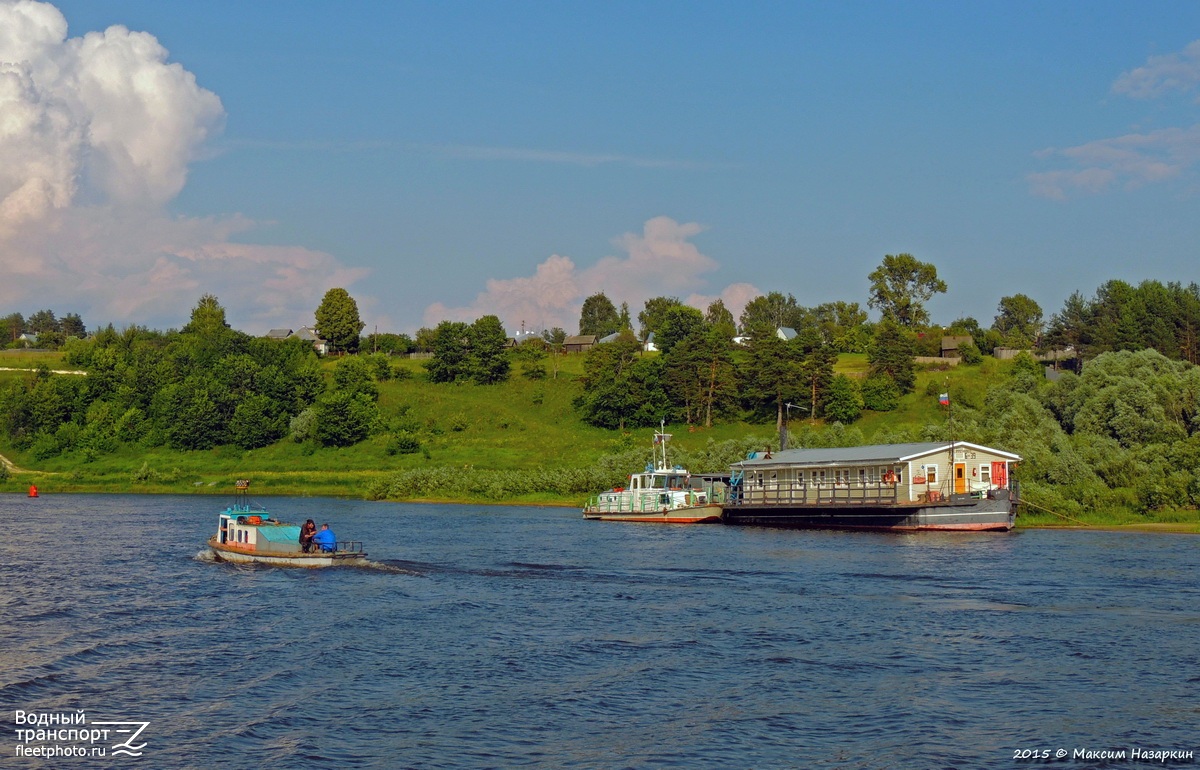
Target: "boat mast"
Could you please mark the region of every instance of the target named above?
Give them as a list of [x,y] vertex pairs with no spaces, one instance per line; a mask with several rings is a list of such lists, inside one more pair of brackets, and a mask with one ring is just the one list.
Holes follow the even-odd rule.
[[240,511],[249,511],[248,489],[249,491],[250,481],[246,479],[239,479],[235,481],[235,500],[234,509]]
[[[671,434],[665,433],[665,419],[660,422],[660,431],[654,434],[654,444],[661,447],[661,463],[658,467],[659,471],[668,469],[666,447],[667,441],[671,438]],[[657,453],[653,460],[658,463]]]

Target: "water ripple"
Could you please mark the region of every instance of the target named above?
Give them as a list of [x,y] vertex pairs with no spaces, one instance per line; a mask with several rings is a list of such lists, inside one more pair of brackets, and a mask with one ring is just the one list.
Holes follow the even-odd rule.
[[[22,547],[0,540],[0,648],[5,651],[0,697],[6,708],[39,711],[85,709],[91,718],[149,720],[147,767],[482,768],[853,768],[1009,766],[1014,749],[1031,746],[1192,748],[1196,720],[1194,656],[1200,645],[1200,558],[1188,539],[1115,537],[1107,533],[1030,532],[1012,536],[927,537],[706,527],[594,527],[567,513],[529,508],[411,506],[305,499],[271,501],[287,518],[331,520],[340,536],[366,540],[374,559],[353,569],[295,570],[212,563],[203,547],[219,505],[202,497],[47,496]],[[26,522],[27,505],[0,497],[0,523],[10,532]]]

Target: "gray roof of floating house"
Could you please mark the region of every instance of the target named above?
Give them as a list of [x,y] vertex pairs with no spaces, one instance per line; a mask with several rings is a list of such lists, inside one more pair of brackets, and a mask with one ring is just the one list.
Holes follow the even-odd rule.
[[[839,448],[793,449],[767,453],[755,453],[756,456],[733,464],[744,468],[776,466],[829,466],[852,465],[879,465],[903,462],[916,458],[949,451],[950,442],[920,442],[916,443],[875,445]],[[1001,456],[1013,461],[1020,461],[1020,456],[1008,452],[967,442],[956,441],[953,446],[973,449]]]

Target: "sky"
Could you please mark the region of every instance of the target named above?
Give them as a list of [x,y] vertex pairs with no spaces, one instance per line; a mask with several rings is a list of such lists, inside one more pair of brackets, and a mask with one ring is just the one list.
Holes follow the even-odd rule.
[[356,299],[367,331],[398,332],[495,313],[511,332],[556,327],[575,333],[583,299],[599,291],[636,314],[650,297],[671,296],[701,308],[720,297],[735,315],[756,295],[779,290],[807,307],[839,300],[867,305],[870,273],[887,254],[909,253],[936,266],[949,289],[927,305],[938,324],[969,316],[990,325],[1001,298],[1022,292],[1040,303],[1047,318],[1076,290],[1090,297],[1105,280],[1200,282],[1200,2],[625,2],[454,2],[271,0],[164,3],[159,0],[0,0],[0,313],[78,312],[87,325],[181,327],[202,294],[216,294],[233,326],[253,334],[311,324],[324,292],[342,286]]

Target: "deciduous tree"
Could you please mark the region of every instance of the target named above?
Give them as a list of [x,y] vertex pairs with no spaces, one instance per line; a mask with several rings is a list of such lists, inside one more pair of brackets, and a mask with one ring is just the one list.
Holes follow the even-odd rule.
[[470,327],[466,323],[453,321],[442,321],[432,335],[432,357],[426,362],[425,367],[431,382],[452,382],[467,375],[468,369],[467,359],[469,350]]
[[791,294],[785,295],[779,292],[771,292],[767,295],[755,297],[747,304],[740,317],[741,332],[752,337],[773,334],[780,327],[796,328],[805,313]]
[[661,372],[657,365],[637,367],[639,362],[657,362],[662,359],[639,359],[641,345],[631,331],[625,329],[614,342],[596,346],[589,350],[584,359],[583,393],[574,400],[583,420],[598,427],[622,429],[643,424],[649,413],[651,424],[666,415],[667,405],[661,382]]
[[839,374],[834,376],[830,382],[824,405],[824,414],[827,419],[848,425],[860,417],[863,407],[863,399],[858,384],[844,375]]
[[595,335],[600,338],[621,330],[621,321],[616,308],[611,301],[602,291],[586,298],[582,306],[579,327],[579,335]]
[[655,334],[657,338],[667,314],[671,309],[683,305],[677,298],[661,296],[649,299],[645,302],[644,309],[638,313],[638,317],[640,328],[640,338],[643,342],[647,340],[650,334]]
[[895,255],[886,255],[880,266],[870,273],[868,277],[871,283],[868,305],[880,311],[884,319],[891,320],[906,328],[914,328],[928,324],[929,316],[923,305],[936,293],[944,293],[948,290],[945,282],[938,278],[936,267],[929,263],[920,262],[909,253]]
[[354,353],[358,352],[361,340],[360,335],[365,325],[361,320],[357,303],[344,288],[333,288],[327,291],[315,313],[317,333],[329,343],[332,351]]
[[503,325],[496,315],[485,315],[474,322],[470,328],[467,367],[468,377],[477,384],[485,385],[503,382],[508,379],[511,365],[506,350],[507,337]]
[[666,309],[657,323],[655,338],[656,345],[661,353],[668,354],[679,341],[693,334],[703,334],[705,327],[703,314],[698,309],[680,304],[677,304]]
[[1020,348],[1032,348],[1040,339],[1043,327],[1043,316],[1041,307],[1036,301],[1024,294],[1002,297],[998,305],[998,312],[993,324],[993,329],[999,332],[1006,346]]

